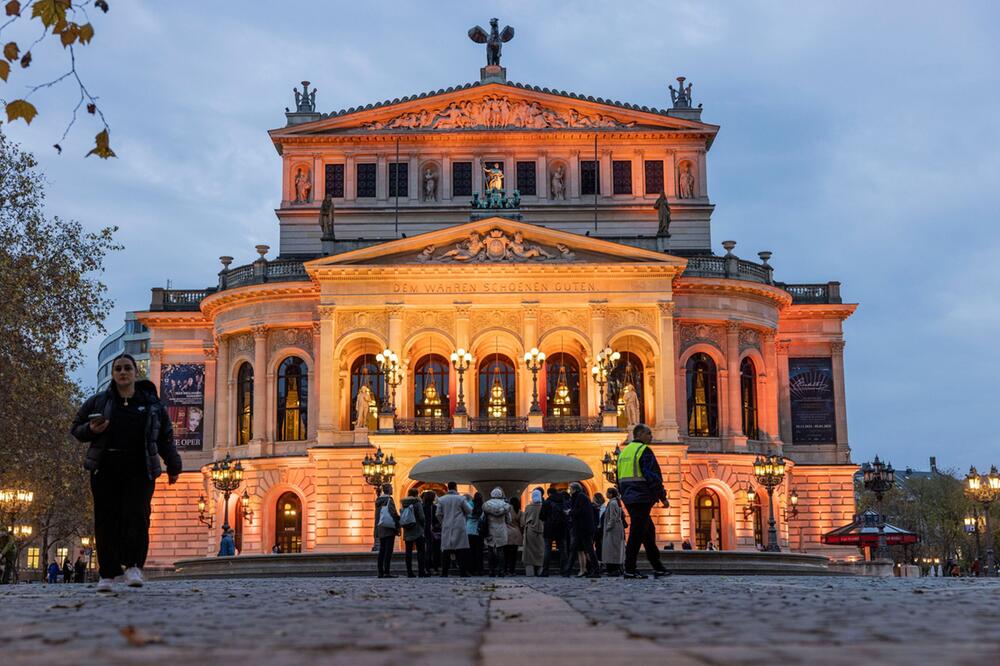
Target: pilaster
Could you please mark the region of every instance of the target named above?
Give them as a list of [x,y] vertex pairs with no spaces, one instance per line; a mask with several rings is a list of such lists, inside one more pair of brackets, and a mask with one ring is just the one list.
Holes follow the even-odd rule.
[[793,443],[792,438],[789,377],[789,368],[788,357],[790,342],[786,340],[777,340],[775,344],[777,362],[779,407],[778,413],[780,434],[782,441],[786,444]]
[[203,349],[205,367],[204,386],[204,415],[202,433],[203,431],[203,451],[210,451],[214,446],[214,442],[209,439],[214,440],[215,426],[217,415],[217,406],[220,402],[218,390],[218,377],[219,373],[217,360],[218,348],[214,346]]
[[655,440],[662,442],[679,442],[679,432],[677,420],[677,412],[676,379],[673,371],[676,361],[674,334],[674,319],[675,303],[671,301],[657,302],[659,314],[659,351],[655,365],[655,372],[660,381],[654,392],[656,417],[656,422],[653,430]]
[[251,328],[254,341],[254,351],[253,416],[252,420],[253,436],[251,443],[251,455],[264,455],[264,444],[266,437],[268,403],[267,380],[267,327],[263,325],[256,325]]
[[740,325],[739,321],[728,321],[726,325],[726,360],[728,379],[728,393],[727,426],[726,431],[731,439],[734,450],[741,451],[746,450],[747,438],[742,431],[742,421],[741,406],[742,406],[739,339]]
[[335,305],[322,305],[318,307],[319,321],[319,337],[317,349],[314,353],[317,360],[317,385],[316,396],[319,401],[319,409],[317,429],[317,444],[323,446],[333,445],[334,431],[340,428],[339,417],[340,400],[338,393],[338,369],[334,353],[336,334],[336,323],[335,319],[336,309]]
[[830,343],[834,389],[834,402],[836,425],[836,436],[838,463],[845,463],[849,461],[849,452],[846,406],[846,394],[844,364],[844,352],[845,342],[841,340],[835,340]]
[[230,389],[229,346],[229,338],[225,336],[217,337],[216,386],[214,403],[215,407],[215,424],[214,449],[220,449],[228,448],[229,406]]

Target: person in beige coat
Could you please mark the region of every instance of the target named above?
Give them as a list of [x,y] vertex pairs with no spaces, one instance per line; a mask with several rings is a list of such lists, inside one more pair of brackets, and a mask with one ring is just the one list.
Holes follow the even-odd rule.
[[436,515],[441,523],[442,577],[448,576],[449,567],[453,553],[458,564],[461,577],[469,577],[466,565],[469,542],[466,530],[466,520],[470,510],[466,500],[457,493],[457,483],[449,482],[447,486],[448,490],[446,494],[438,498]]
[[508,575],[515,575],[516,571],[518,552],[519,548],[523,545],[523,529],[521,526],[521,505],[519,497],[510,497],[509,502],[511,509],[507,526],[507,543],[504,547],[504,567]]
[[523,560],[527,575],[536,577],[540,572],[543,561],[545,545],[543,530],[544,524],[540,518],[540,514],[543,498],[543,492],[539,487],[531,492],[531,501],[520,515],[520,524],[523,536]]
[[627,525],[617,488],[612,487],[607,490],[607,506],[605,510],[603,524],[602,560],[605,565],[608,575],[621,575],[624,558],[625,530]]

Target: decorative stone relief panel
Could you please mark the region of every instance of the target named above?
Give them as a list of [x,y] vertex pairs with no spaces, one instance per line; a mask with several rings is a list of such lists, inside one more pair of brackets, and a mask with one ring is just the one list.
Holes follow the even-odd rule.
[[298,328],[278,329],[270,331],[269,336],[269,348],[272,353],[280,348],[290,346],[302,349],[311,353],[312,351],[312,327],[308,328]]
[[740,330],[739,337],[739,347],[741,352],[750,349],[756,349],[759,351],[761,348],[760,334],[757,330],[744,328]]
[[428,328],[440,330],[451,336],[454,332],[455,324],[453,312],[445,310],[425,311],[408,311],[403,312],[403,337],[407,338],[414,332],[421,329]]
[[336,329],[339,339],[358,329],[365,329],[373,331],[385,337],[387,336],[388,324],[387,313],[383,310],[347,311],[337,310],[336,317]]
[[630,308],[626,309],[609,308],[605,316],[607,334],[611,335],[621,330],[631,328],[641,328],[655,337],[657,328],[657,313],[651,309]]
[[590,314],[587,309],[577,308],[564,308],[556,310],[548,310],[544,309],[539,312],[539,322],[538,331],[540,335],[551,329],[568,327],[577,329],[586,336],[589,330]]
[[230,353],[230,361],[234,360],[243,353],[252,357],[254,353],[254,340],[251,334],[247,333],[241,333],[230,338],[230,343],[229,347]]
[[487,310],[473,309],[470,314],[470,330],[474,332],[490,328],[500,327],[508,330],[514,334],[520,339],[522,328],[522,314],[520,310]]
[[702,342],[710,344],[722,351],[725,337],[725,332],[722,326],[716,326],[704,324],[681,324],[679,332],[681,351],[697,343]]

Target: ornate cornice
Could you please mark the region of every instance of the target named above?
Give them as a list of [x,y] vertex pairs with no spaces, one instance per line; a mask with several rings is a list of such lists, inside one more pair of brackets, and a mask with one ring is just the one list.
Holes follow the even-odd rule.
[[299,299],[318,299],[319,293],[319,284],[313,281],[308,282],[302,281],[252,285],[216,292],[208,296],[201,301],[201,307],[205,318],[213,319],[223,310],[230,306],[237,306],[278,300]]
[[781,313],[781,319],[794,319],[798,320],[809,319],[835,319],[843,321],[852,315],[859,305],[856,304],[796,304],[786,308]]
[[782,317],[792,303],[792,296],[784,290],[777,287],[755,282],[725,278],[679,277],[673,281],[674,294],[721,293],[738,294],[760,298],[782,310]]

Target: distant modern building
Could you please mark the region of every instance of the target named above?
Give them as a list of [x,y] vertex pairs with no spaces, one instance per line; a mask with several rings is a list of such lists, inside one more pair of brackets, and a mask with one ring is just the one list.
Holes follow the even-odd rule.
[[149,364],[149,345],[150,333],[146,326],[135,318],[135,313],[127,312],[125,319],[125,324],[105,338],[101,346],[99,354],[99,366],[97,378],[97,387],[99,391],[107,388],[111,380],[111,366],[113,359],[123,352],[132,355],[136,360],[137,364],[138,376],[144,378],[148,376]]

